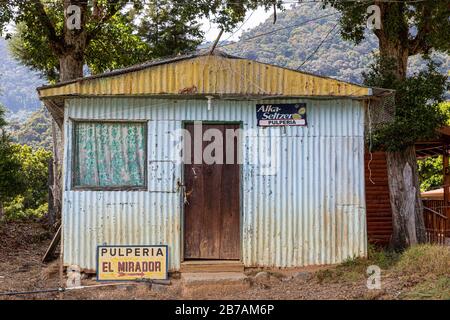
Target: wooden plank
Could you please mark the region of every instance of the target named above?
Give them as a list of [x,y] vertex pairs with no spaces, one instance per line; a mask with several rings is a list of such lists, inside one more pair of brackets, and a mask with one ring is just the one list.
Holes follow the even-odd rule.
[[450,184],[450,172],[449,161],[448,150],[449,146],[444,144],[443,148],[444,152],[443,153],[443,163],[444,173],[443,171],[444,179],[444,204],[445,208],[443,213],[450,221],[450,213],[449,206],[450,196],[449,192]]
[[48,211],[47,215],[48,223],[51,227],[55,224],[56,218],[56,211],[54,207],[53,188],[54,175],[53,168],[53,158],[48,159]]
[[[235,140],[232,146],[227,146],[229,150],[233,150],[234,157],[233,164],[223,164],[223,172],[221,202],[221,228],[220,251],[220,259],[240,259],[240,199],[240,169],[237,163],[238,157],[238,149],[237,145],[238,141]],[[226,126],[227,129],[239,129],[238,124],[233,126]],[[226,155],[226,148],[224,148],[224,155]]]
[[46,252],[43,257],[42,262],[49,262],[53,260],[54,260],[54,254],[59,243],[61,239],[61,225],[60,225],[48,248]]
[[[376,152],[372,154],[372,160],[370,163],[370,171],[369,167],[370,154],[366,151],[365,160],[366,199],[367,225],[368,240],[372,243],[385,244],[389,242],[392,232],[392,212],[390,202],[390,197],[388,181],[386,155],[382,152]],[[372,181],[368,178],[370,177]]]
[[[222,188],[223,164],[203,164],[202,166],[204,187],[202,196],[204,200],[203,217],[202,224],[197,232],[201,232],[203,235],[200,251],[200,258],[205,259],[220,259],[220,247],[221,224]],[[223,125],[203,125],[203,130],[205,131],[209,129],[217,129],[223,132]],[[209,142],[203,141],[203,151],[209,143]]]
[[[185,146],[185,150],[191,150],[190,160],[191,164],[185,164],[184,169],[185,196],[184,211],[184,225],[185,229],[184,240],[184,254],[186,258],[200,258],[200,248],[201,236],[198,232],[194,232],[194,230],[199,230],[203,219],[203,179],[201,166],[194,164],[194,154],[193,141],[190,146]],[[186,129],[194,140],[194,125],[187,125]]]
[[201,260],[199,261],[188,261],[181,263],[180,272],[184,273],[211,272],[244,272],[244,266],[242,262],[236,261],[227,261],[222,260],[216,261]]

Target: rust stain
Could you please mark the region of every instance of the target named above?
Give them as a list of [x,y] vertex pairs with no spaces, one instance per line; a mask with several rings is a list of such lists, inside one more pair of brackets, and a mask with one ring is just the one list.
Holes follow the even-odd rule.
[[179,94],[185,95],[190,94],[197,94],[198,90],[197,86],[194,85],[194,86],[184,88],[180,90],[179,89]]

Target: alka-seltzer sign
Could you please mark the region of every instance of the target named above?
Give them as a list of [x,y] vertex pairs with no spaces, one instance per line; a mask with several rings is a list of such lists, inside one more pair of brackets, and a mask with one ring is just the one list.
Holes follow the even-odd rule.
[[168,248],[166,245],[154,246],[111,246],[103,245],[97,247],[97,281],[127,281],[141,279],[147,279],[158,280],[167,279],[168,259]]
[[257,104],[256,108],[257,118],[257,125],[260,126],[307,126],[306,107],[306,103],[298,103],[296,104]]

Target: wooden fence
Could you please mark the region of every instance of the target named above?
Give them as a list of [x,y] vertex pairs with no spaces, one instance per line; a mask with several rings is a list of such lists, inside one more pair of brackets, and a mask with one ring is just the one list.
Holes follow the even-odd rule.
[[449,207],[444,200],[423,200],[424,210],[424,218],[427,240],[429,243],[433,243],[442,245],[446,244],[446,238],[450,238],[450,224],[447,217],[447,211]]

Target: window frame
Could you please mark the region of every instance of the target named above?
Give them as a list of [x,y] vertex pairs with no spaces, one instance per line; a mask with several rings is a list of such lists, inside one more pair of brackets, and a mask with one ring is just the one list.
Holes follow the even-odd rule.
[[[70,189],[73,191],[148,191],[148,146],[149,142],[148,135],[149,129],[148,131],[149,120],[120,119],[110,119],[106,120],[102,119],[70,119],[72,123],[71,142],[71,175],[70,180],[71,184]],[[75,170],[76,166],[76,152],[77,148],[76,137],[76,126],[80,123],[91,123],[112,124],[123,123],[144,125],[144,158],[144,185],[140,186],[132,186],[128,185],[120,186],[76,186],[75,182],[76,178],[76,174]]]

